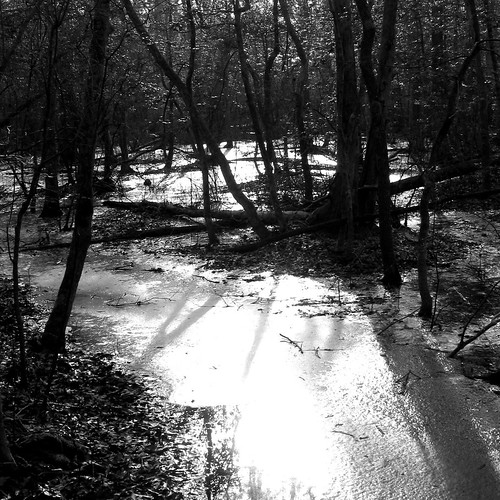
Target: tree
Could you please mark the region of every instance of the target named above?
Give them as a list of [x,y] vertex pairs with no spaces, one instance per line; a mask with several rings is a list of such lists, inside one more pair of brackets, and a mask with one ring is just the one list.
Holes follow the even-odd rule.
[[384,271],[383,282],[389,286],[399,286],[402,282],[397,263],[393,240],[392,229],[390,182],[390,171],[387,144],[387,108],[393,71],[398,0],[385,0],[383,6],[383,17],[378,58],[378,70],[375,74],[373,59],[373,49],[376,33],[376,29],[370,6],[366,0],[356,0],[357,5],[363,27],[363,34],[360,51],[360,67],[367,90],[370,106],[370,124],[365,159],[365,169],[375,170],[378,183],[377,192],[378,196],[380,244]]
[[329,0],[330,8],[334,18],[335,30],[337,85],[337,163],[336,179],[333,185],[332,199],[337,201],[338,207],[334,212],[335,216],[345,220],[345,230],[339,234],[339,246],[347,255],[351,255],[354,233],[354,210],[355,198],[353,194],[357,186],[358,173],[361,160],[360,120],[360,106],[352,25],[352,15],[350,2],[346,0]]
[[[196,121],[192,123],[192,127],[196,148],[200,161],[202,176],[203,198],[204,216],[209,242],[209,246],[219,243],[212,220],[211,211],[210,184],[209,174],[210,160],[205,150],[201,133]],[[186,4],[188,31],[190,36],[190,49],[189,66],[186,81],[186,86],[190,95],[193,95],[193,89],[192,82],[195,70],[197,46],[196,31],[196,27],[191,0],[186,0]]]
[[[241,18],[243,13],[250,10],[250,1],[246,0],[243,6],[240,4],[240,0],[234,0],[234,23],[239,57],[240,61],[241,75],[244,86],[248,107],[257,143],[262,156],[268,184],[271,205],[276,214],[279,224],[281,230],[285,230],[286,225],[279,202],[273,169],[272,158],[267,148],[265,134],[263,129],[265,123],[259,111],[259,107],[256,101],[256,96],[251,84],[250,68],[246,52],[245,53]],[[257,80],[256,76],[253,81]]]
[[91,240],[93,207],[93,191],[92,186],[95,158],[95,153],[99,119],[102,115],[102,95],[105,73],[106,47],[111,30],[110,17],[110,0],[95,0],[93,13],[92,32],[92,37],[89,48],[89,65],[85,95],[85,105],[77,139],[79,148],[78,154],[77,197],[75,216],[75,225],[64,274],[56,299],[43,332],[41,340],[42,345],[45,349],[54,353],[58,353],[65,349],[65,332]]
[[60,5],[48,5],[46,15],[49,28],[49,37],[46,55],[45,107],[44,111],[41,162],[45,167],[46,172],[45,181],[45,192],[44,203],[41,214],[42,217],[58,217],[61,213],[59,202],[59,191],[58,178],[60,161],[57,126],[57,119],[58,103],[56,86],[57,70],[57,62],[59,58],[59,31],[66,15],[69,5],[67,0]]
[[302,170],[304,178],[304,193],[305,199],[309,201],[313,199],[313,181],[308,157],[311,151],[312,144],[312,140],[308,132],[306,124],[306,116],[309,103],[309,59],[304,46],[293,24],[289,10],[287,0],[279,0],[282,14],[284,18],[288,33],[294,44],[300,61],[300,70],[295,87],[295,116],[297,127]]
[[[479,101],[478,105],[479,125],[480,130],[479,135],[479,145],[482,168],[483,189],[491,189],[490,156],[489,123],[489,113],[490,105],[482,58],[482,51],[479,51],[475,59],[475,76]],[[474,44],[480,44],[482,39],[478,15],[475,0],[464,0],[469,13],[473,36]]]
[[4,470],[8,467],[16,467],[16,463],[14,458],[11,453],[5,430],[4,417],[2,401],[2,395],[0,392],[0,469]]
[[490,4],[490,0],[483,0],[484,10],[484,14],[487,32],[488,46],[488,55],[491,63],[494,86],[494,91],[496,106],[495,121],[496,125],[500,124],[500,72],[498,58],[498,38],[495,32],[493,19],[496,17],[498,25],[498,15],[496,9]]

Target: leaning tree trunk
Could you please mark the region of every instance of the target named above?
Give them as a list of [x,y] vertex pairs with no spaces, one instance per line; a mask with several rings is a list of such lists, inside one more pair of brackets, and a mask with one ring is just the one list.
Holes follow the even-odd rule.
[[200,115],[192,95],[186,85],[168,62],[150,36],[132,4],[131,0],[122,0],[125,9],[135,28],[155,62],[160,68],[178,91],[184,103],[189,111],[191,121],[198,129],[212,156],[214,161],[219,165],[229,191],[238,204],[240,204],[247,214],[250,224],[257,235],[262,239],[266,239],[270,233],[266,227],[259,218],[255,205],[248,198],[237,183],[230,168],[230,164],[221,150],[217,141]]
[[102,90],[104,81],[105,55],[108,37],[111,30],[109,19],[110,15],[110,0],[95,0],[93,24],[93,32],[89,50],[89,57],[90,63],[85,96],[85,107],[78,135],[79,153],[79,167],[77,179],[77,199],[75,217],[75,225],[64,274],[55,303],[50,314],[42,336],[42,345],[44,349],[56,353],[61,352],[65,347],[65,332],[91,240],[93,205],[92,180],[94,167],[96,142],[99,115],[101,110]]

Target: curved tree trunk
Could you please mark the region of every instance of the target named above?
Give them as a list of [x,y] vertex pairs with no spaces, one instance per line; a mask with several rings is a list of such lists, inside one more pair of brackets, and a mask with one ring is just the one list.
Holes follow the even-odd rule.
[[110,0],[95,0],[93,23],[93,32],[89,50],[90,63],[86,91],[84,112],[78,135],[79,153],[79,167],[77,179],[77,199],[75,217],[75,224],[64,275],[53,307],[41,338],[43,349],[56,353],[63,351],[65,347],[65,332],[91,240],[91,236],[93,209],[93,199],[92,184],[98,121],[101,108],[102,90],[104,79],[105,54],[110,27]]

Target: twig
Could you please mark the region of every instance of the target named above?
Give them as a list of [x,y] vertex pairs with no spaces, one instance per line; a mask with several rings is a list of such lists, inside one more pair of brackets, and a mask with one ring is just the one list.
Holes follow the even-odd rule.
[[476,334],[466,340],[461,339],[459,343],[455,349],[449,354],[450,359],[451,358],[455,357],[458,352],[471,343],[490,329],[500,323],[500,313],[497,313],[490,321],[490,322],[476,332]]
[[304,352],[304,351],[302,347],[302,342],[295,341],[286,336],[282,334],[279,335],[284,338],[286,342],[290,343],[291,344],[297,348],[300,352],[302,355]]
[[401,383],[402,385],[400,392],[400,394],[405,394],[408,387],[408,385],[410,381],[410,376],[413,375],[417,380],[421,380],[421,377],[410,370],[404,375],[404,376],[396,380],[396,383]]
[[415,314],[418,310],[419,312],[419,308],[416,308],[416,309],[404,316],[396,319],[390,323],[385,327],[376,334],[379,335],[380,335],[387,330],[392,326]]
[[352,437],[354,439],[356,439],[356,437],[352,434],[342,431],[338,430],[334,430],[331,432],[341,434]]
[[[137,299],[136,301],[130,302],[119,302],[121,298],[117,299],[116,301],[112,299],[113,300],[105,301],[106,305],[113,307],[121,307],[133,305],[138,306],[146,305],[152,302],[156,299],[154,297],[143,300]],[[166,299],[169,300],[171,299]]]
[[463,328],[460,337],[459,346],[463,344],[466,332],[471,323],[476,316],[490,297],[496,287],[500,284],[500,280],[494,283],[494,284],[472,314],[468,319]]
[[317,357],[320,358],[322,358],[319,356],[319,352],[330,352],[339,351],[343,351],[346,349],[339,349],[325,348],[315,347],[317,348],[309,349],[302,349],[302,352],[314,352]]
[[209,279],[202,275],[193,275],[193,277],[201,278],[204,279],[209,282],[218,284],[219,283],[221,282],[219,281]]

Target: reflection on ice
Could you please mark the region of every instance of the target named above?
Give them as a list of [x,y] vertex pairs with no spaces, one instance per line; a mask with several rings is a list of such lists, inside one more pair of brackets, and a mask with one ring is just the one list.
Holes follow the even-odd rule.
[[238,452],[239,465],[243,468],[241,475],[245,470],[252,471],[267,488],[276,490],[293,479],[298,483],[312,487],[326,488],[329,478],[329,463],[324,424],[309,392],[305,389],[303,381],[296,379],[272,388],[262,380],[261,393],[251,402],[240,408],[242,415],[236,434],[236,448]]
[[[338,292],[307,278],[264,275],[258,281],[248,283],[248,293],[233,303],[234,298],[219,299],[208,308],[193,307],[184,319],[179,318],[163,331],[164,349],[156,354],[154,362],[172,384],[170,401],[191,406],[238,405],[240,416],[235,433],[235,452],[240,480],[254,493],[247,498],[275,498],[280,491],[289,499],[291,483],[296,493],[302,491],[318,495],[327,490],[331,479],[332,464],[331,441],[328,436],[328,416],[322,412],[322,397],[325,387],[318,387],[322,373],[330,371],[332,360],[345,332],[342,328],[335,328],[341,323],[330,316],[308,317],[308,303],[322,301],[332,314],[339,308],[332,295],[338,296]],[[305,351],[301,354],[297,347],[284,341],[280,333],[299,342]],[[319,355],[313,351],[316,347],[328,349]],[[260,494],[260,490],[274,493],[265,497]]]

